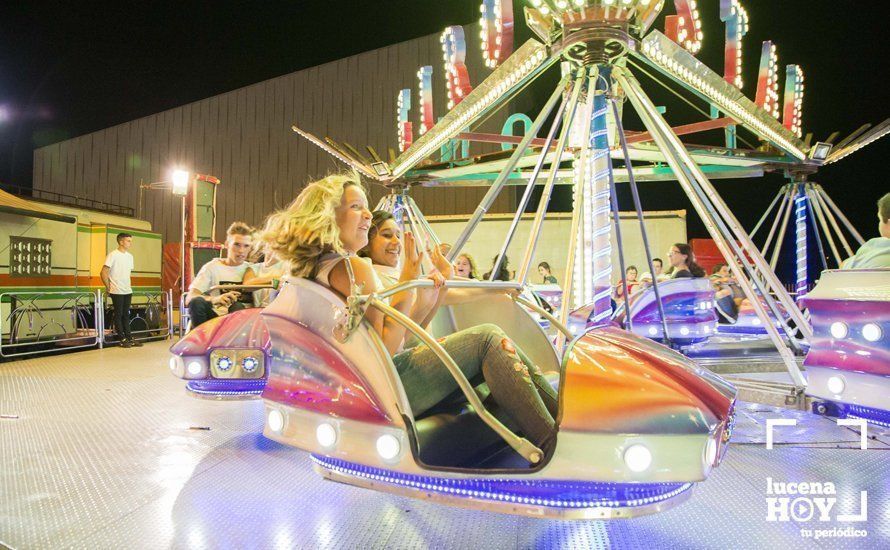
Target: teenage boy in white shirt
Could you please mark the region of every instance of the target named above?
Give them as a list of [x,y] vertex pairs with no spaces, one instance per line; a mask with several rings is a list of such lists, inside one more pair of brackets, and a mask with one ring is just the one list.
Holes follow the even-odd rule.
[[252,249],[252,229],[244,222],[234,222],[227,230],[226,248],[227,253],[225,258],[216,258],[204,265],[191,283],[185,302],[189,312],[192,328],[196,327],[210,319],[245,308],[244,304],[238,301],[240,292],[231,292],[221,293],[217,289],[207,295],[208,290],[214,286],[225,284],[242,284],[245,273],[252,264],[246,261]]
[[134,259],[132,254],[128,251],[132,244],[132,235],[125,233],[118,233],[117,238],[118,248],[109,253],[100,272],[100,277],[112,300],[113,306],[113,322],[116,335],[121,347],[127,348],[135,346],[140,348],[143,344],[133,339],[130,332],[129,311],[132,297],[131,278],[131,273],[134,267]]

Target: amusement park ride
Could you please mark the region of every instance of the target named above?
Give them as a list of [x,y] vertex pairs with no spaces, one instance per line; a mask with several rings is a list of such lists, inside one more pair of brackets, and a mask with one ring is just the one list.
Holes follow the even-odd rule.
[[[448,255],[454,261],[504,187],[520,178],[525,188],[500,253],[506,252],[536,185],[544,185],[515,282],[449,281],[448,286],[488,289],[486,296],[469,306],[446,307],[428,332],[383,302],[388,295],[430,284],[419,279],[367,296],[356,287],[346,303],[328,289],[308,280],[287,279],[277,299],[262,312],[239,312],[201,325],[172,348],[171,369],[183,379],[263,379],[267,437],[309,451],[321,475],[338,481],[465,506],[546,517],[623,517],[658,511],[680,501],[721,462],[732,430],[736,388],[668,347],[651,342],[705,339],[715,330],[712,316],[684,324],[694,313],[712,313],[713,292],[705,281],[687,280],[653,285],[638,315],[626,301],[623,328],[612,326],[610,213],[617,213],[616,182],[628,182],[639,215],[649,271],[654,273],[642,217],[637,180],[677,179],[735,276],[749,305],[791,376],[793,397],[801,397],[807,386],[796,357],[826,338],[819,323],[816,332],[710,181],[710,177],[753,177],[770,169],[805,174],[864,141],[851,141],[830,155],[831,145],[801,141],[802,71],[789,65],[783,123],[778,120],[778,80],[774,45],[765,43],[756,102],[740,92],[741,44],[748,18],[736,0],[721,0],[721,19],[727,23],[726,68],[720,76],[695,58],[703,39],[695,0],[674,0],[678,15],[667,17],[665,33],[651,28],[664,6],[663,0],[530,0],[524,19],[537,36],[512,52],[512,2],[485,0],[482,5],[483,53],[492,73],[474,88],[468,84],[461,30],[451,27],[442,35],[451,110],[435,123],[428,94],[430,66],[419,70],[421,134],[415,141],[409,120],[410,93],[399,93],[398,129],[401,154],[387,163],[369,147],[370,159],[349,145],[318,138],[295,126],[295,131],[365,176],[393,190],[380,203],[416,235],[421,251],[440,241],[408,193],[413,185],[435,186],[475,180],[489,189]],[[557,446],[547,455],[499,419],[483,388],[473,388],[436,339],[458,329],[494,321],[553,379],[560,395]],[[467,402],[423,417],[414,417],[388,353],[362,317],[369,306],[392,316],[434,352],[458,383]],[[534,303],[504,293],[526,286],[554,186],[572,184],[574,201],[562,308],[557,319]],[[472,127],[549,69],[559,67],[561,80],[520,139],[474,133]],[[716,112],[713,120],[672,129],[636,78],[650,70],[708,103]],[[873,377],[827,376],[832,401],[887,391],[887,368],[875,368]],[[512,150],[475,161],[449,156],[443,163],[424,163],[431,155],[468,138],[516,143]],[[886,358],[887,318],[868,331],[871,346],[849,347],[867,363],[873,354]],[[686,146],[677,135],[714,128],[726,128],[727,147]],[[762,140],[760,150],[734,147],[739,125]],[[623,109],[633,108],[645,126],[643,133],[624,131]],[[528,308],[545,317],[558,332],[555,343],[527,313]],[[886,305],[886,290],[868,298]],[[888,131],[884,124],[868,138],[876,139]],[[824,370],[847,368],[841,360]],[[831,281],[857,276],[832,274]],[[831,324],[829,339],[841,330]]]

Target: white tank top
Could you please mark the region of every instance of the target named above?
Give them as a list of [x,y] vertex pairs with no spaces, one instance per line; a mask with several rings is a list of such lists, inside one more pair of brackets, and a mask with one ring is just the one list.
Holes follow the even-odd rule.
[[[331,272],[335,266],[348,257],[337,253],[326,253],[318,260],[318,267],[316,271],[315,280],[328,288],[332,288],[329,278]],[[376,269],[371,270],[378,291],[387,287],[379,277]],[[369,258],[358,258],[366,262],[373,267]],[[388,297],[385,301],[389,303]]]

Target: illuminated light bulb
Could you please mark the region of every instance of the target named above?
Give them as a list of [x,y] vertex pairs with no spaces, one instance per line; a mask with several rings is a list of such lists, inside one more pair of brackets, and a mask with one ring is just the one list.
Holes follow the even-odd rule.
[[875,342],[880,340],[883,335],[882,328],[878,325],[874,323],[868,323],[863,326],[862,331],[862,335],[864,339],[870,342]]
[[188,364],[187,369],[188,373],[193,376],[196,376],[202,373],[203,368],[200,362],[196,361],[193,361]]
[[625,463],[630,470],[637,473],[643,472],[651,466],[652,460],[652,455],[650,450],[645,446],[641,444],[633,444],[626,449],[623,456]]
[[175,356],[170,358],[169,363],[169,367],[171,371],[175,371],[177,369],[178,363],[177,359]]
[[398,438],[390,434],[383,434],[376,440],[376,449],[380,457],[387,461],[392,460],[397,457],[400,452],[400,448],[401,446]]
[[834,395],[839,395],[843,393],[845,389],[845,383],[842,377],[838,376],[832,376],[827,379],[826,385],[827,389]]
[[316,439],[321,446],[327,448],[333,447],[337,440],[337,433],[336,428],[331,424],[326,422],[318,425],[316,432]]
[[705,451],[705,460],[706,466],[712,466],[716,462],[718,451],[718,444],[715,438],[708,438]]
[[267,416],[267,424],[270,430],[276,433],[280,433],[283,429],[285,421],[284,415],[279,410],[275,409],[271,409]]
[[842,322],[835,322],[830,325],[830,332],[833,338],[837,339],[841,339],[845,338],[848,334],[848,328],[846,324]]

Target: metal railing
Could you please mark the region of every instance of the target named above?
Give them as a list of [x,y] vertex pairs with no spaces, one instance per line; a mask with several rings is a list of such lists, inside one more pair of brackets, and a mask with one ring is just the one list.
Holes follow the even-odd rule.
[[[102,319],[102,304],[101,290],[87,291],[4,292],[0,294],[0,304],[9,303],[10,311],[8,316],[0,315],[0,357],[7,358],[41,354],[56,351],[61,347],[68,349],[76,349],[102,346],[102,331],[95,328],[90,329],[87,314],[92,310],[93,320]],[[50,312],[64,312],[69,311],[71,322],[70,330],[60,321],[58,316],[49,316]],[[39,306],[40,301],[50,301],[61,304]],[[1,338],[7,327],[9,331],[8,341]],[[94,327],[102,326],[94,322]],[[54,328],[62,332],[53,332]],[[52,343],[51,347],[43,348]]]
[[131,207],[96,200],[37,188],[18,186],[3,183],[0,187],[4,190],[10,193],[24,198],[28,198],[94,210],[131,217],[135,217],[135,210]]
[[[12,291],[0,293],[0,304],[9,305],[9,312],[0,316],[0,358],[11,358],[37,355],[64,350],[94,348],[102,348],[107,342],[105,335],[106,311],[108,296],[102,289],[78,291]],[[131,335],[140,340],[167,339],[174,333],[172,291],[134,291],[133,296],[141,301],[131,305],[131,312],[136,312],[129,320],[130,325],[144,323],[146,328],[133,331]]]

